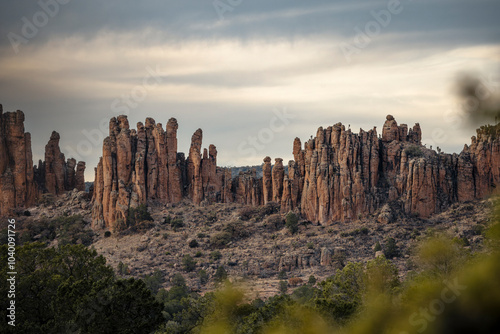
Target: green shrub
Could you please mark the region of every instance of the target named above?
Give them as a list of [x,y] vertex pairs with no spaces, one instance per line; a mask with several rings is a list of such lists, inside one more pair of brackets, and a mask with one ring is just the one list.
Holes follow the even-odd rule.
[[281,294],[286,294],[287,290],[288,290],[288,286],[286,281],[280,281],[279,284],[279,290]]
[[93,241],[94,233],[90,228],[89,224],[86,223],[81,215],[73,215],[69,216],[62,216],[52,219],[43,219],[37,220],[24,224],[20,222],[18,224],[18,230],[19,236],[18,243],[20,245],[26,242],[36,241],[48,243],[57,238],[60,246],[70,244],[82,244],[88,247]]
[[279,213],[281,207],[279,203],[275,202],[269,202],[264,205],[265,206],[260,207],[259,211],[259,215],[261,219],[262,218],[269,215],[277,213]]
[[206,217],[206,224],[211,224],[216,222],[217,220],[217,214],[214,212],[212,211],[208,213]]
[[184,227],[184,223],[183,223],[182,219],[178,218],[174,219],[173,218],[170,222],[170,224],[173,230],[176,231]]
[[241,220],[246,221],[251,219],[257,212],[257,208],[246,206],[239,210],[238,214]]
[[170,280],[170,281],[173,286],[180,287],[184,287],[186,286],[186,282],[184,278],[181,273],[175,273]]
[[399,255],[399,251],[395,241],[393,238],[388,238],[384,247],[384,254],[387,259],[391,259],[394,257],[398,257]]
[[287,272],[285,270],[281,270],[278,274],[278,279],[283,280],[287,278]]
[[349,237],[349,236],[353,237],[361,235],[367,235],[369,234],[369,230],[367,227],[364,227],[360,228],[345,232],[341,232],[340,236],[343,237]]
[[221,232],[214,235],[210,238],[210,243],[212,247],[219,248],[223,248],[227,246],[231,241],[231,234],[228,232]]
[[217,282],[221,282],[228,278],[228,274],[224,266],[219,266],[217,269],[216,274],[215,272],[214,278]]
[[272,214],[265,220],[264,225],[267,228],[271,231],[276,231],[282,229],[285,224],[285,223],[280,214]]
[[196,261],[191,257],[192,256],[188,254],[184,256],[182,260],[182,264],[183,270],[187,271],[185,272],[190,272],[194,270],[196,267]]
[[405,148],[404,152],[405,152],[408,158],[420,157],[424,155],[423,154],[422,148],[416,145],[412,145]]
[[199,280],[201,285],[205,285],[209,280],[209,276],[206,271],[202,269],[198,273]]
[[144,203],[134,208],[130,207],[128,211],[127,222],[127,226],[131,227],[135,227],[141,223],[149,221],[153,221],[153,219],[149,212],[147,207]]
[[312,285],[316,284],[317,280],[314,275],[310,275],[308,280],[308,284]]
[[184,227],[184,223],[183,223],[182,219],[178,218],[173,218],[169,215],[170,216],[164,217],[164,219],[163,224],[170,225],[173,230],[176,231],[181,228]]
[[220,251],[216,250],[210,253],[210,259],[214,261],[216,261],[222,258],[222,255]]
[[481,235],[483,233],[484,227],[483,225],[477,224],[476,226],[475,224],[472,230],[473,234],[476,235]]
[[147,288],[151,291],[153,295],[157,295],[156,294],[160,288],[164,280],[164,276],[162,272],[160,270],[156,269],[151,275],[145,275],[143,279],[144,283],[145,283]]
[[189,243],[189,247],[191,248],[195,248],[199,246],[198,241],[196,239],[192,239]]
[[[7,320],[0,324],[0,333],[152,333],[163,321],[161,305],[158,304],[142,280],[132,278],[125,280],[116,278],[113,270],[102,256],[98,256],[96,251],[81,245],[70,245],[55,247],[48,247],[41,243],[28,243],[16,248],[16,296],[16,308],[16,316],[19,320],[15,324],[16,331],[8,330]],[[7,245],[0,245],[0,261],[7,264]],[[7,284],[1,283],[0,288],[2,296],[7,296]],[[2,278],[7,276],[2,273]],[[5,309],[2,314],[6,315]]]
[[120,261],[117,268],[118,273],[123,276],[123,275],[127,275],[129,272],[129,270],[128,265],[127,265]]
[[292,234],[295,234],[298,230],[298,218],[296,214],[292,212],[289,212],[286,217],[286,222],[285,224],[286,226]]
[[197,251],[194,256],[195,258],[199,258],[203,256],[203,253],[201,251]]
[[244,223],[238,220],[227,223],[224,227],[222,231],[229,233],[232,239],[241,239],[249,236],[249,234]]
[[382,249],[382,248],[378,240],[375,245],[374,250],[375,252],[383,250]]
[[314,243],[312,242],[308,242],[306,246],[307,246],[307,248],[312,250],[313,248],[314,250]]

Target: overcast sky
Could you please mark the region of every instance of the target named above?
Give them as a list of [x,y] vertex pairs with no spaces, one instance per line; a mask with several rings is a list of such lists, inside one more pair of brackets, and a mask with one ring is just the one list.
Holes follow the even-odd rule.
[[179,121],[179,151],[188,152],[191,136],[198,127],[204,130],[204,148],[212,143],[218,147],[218,165],[259,165],[266,155],[291,160],[293,139],[298,137],[305,141],[319,128],[342,122],[356,132],[377,126],[380,133],[386,114],[392,114],[399,123],[421,123],[424,143],[440,147],[446,152],[459,152],[474,133],[473,128],[466,125],[452,91],[457,76],[464,71],[478,73],[489,90],[498,92],[500,55],[500,2],[493,0],[348,1],[248,0],[176,0],[136,1],[128,0],[87,1],[49,0],[3,0],[0,13],[0,102],[6,111],[23,110],[26,115],[26,130],[32,133],[35,163],[41,156],[53,129],[61,133],[61,148],[65,154],[87,162],[87,180],[93,181],[93,171],[102,152],[102,140],[106,134],[109,118],[127,113],[132,126],[150,116],[163,125],[173,116]]

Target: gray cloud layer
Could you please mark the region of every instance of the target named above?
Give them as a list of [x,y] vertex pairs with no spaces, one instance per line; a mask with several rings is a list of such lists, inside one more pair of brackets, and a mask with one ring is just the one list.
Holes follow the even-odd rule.
[[[15,52],[9,40],[15,34],[23,36],[24,17],[31,23],[42,9],[38,2],[7,0],[0,6],[0,101],[6,110],[21,109],[27,113],[27,128],[33,135],[35,157],[40,157],[52,129],[62,133],[61,145],[67,156],[78,155],[88,163],[89,178],[100,154],[99,140],[105,135],[106,121],[117,114],[112,102],[119,100],[118,106],[124,107],[123,96],[129,95],[148,78],[148,68],[159,69],[159,85],[147,90],[147,96],[129,111],[132,125],[150,115],[164,125],[171,116],[179,119],[180,150],[187,151],[191,134],[200,126],[205,130],[204,146],[213,143],[218,146],[221,164],[258,164],[266,154],[291,158],[291,144],[296,135],[306,140],[321,125],[330,125],[339,121],[352,125],[353,129],[381,126],[387,112],[394,114],[398,121],[411,124],[420,122],[429,146],[433,143],[449,151],[458,151],[473,132],[454,112],[458,112],[449,89],[459,70],[472,70],[482,73],[490,88],[497,91],[498,77],[490,77],[499,67],[500,2],[491,0],[401,1],[388,23],[364,47],[358,47],[348,63],[339,45],[354,45],[358,27],[363,32],[370,22],[376,22],[372,12],[386,11],[391,1],[308,1],[222,0],[218,1],[75,1],[58,6],[58,12]],[[275,108],[289,111],[294,117],[283,131],[273,131],[271,143],[263,135],[275,116]],[[241,3],[228,8],[221,19],[213,3]],[[249,143],[260,135],[262,140],[253,146]],[[53,5],[55,0],[40,0]],[[444,137],[435,134],[444,130]]]

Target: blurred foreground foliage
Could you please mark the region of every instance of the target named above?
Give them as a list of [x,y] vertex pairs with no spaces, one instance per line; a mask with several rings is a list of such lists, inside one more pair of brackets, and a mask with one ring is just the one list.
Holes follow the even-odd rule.
[[400,280],[397,268],[392,262],[384,257],[378,257],[366,263],[349,263],[334,275],[319,283],[304,284],[292,293],[276,295],[265,302],[259,299],[249,301],[242,292],[227,282],[217,291],[203,296],[185,294],[180,301],[184,307],[155,333],[161,334],[170,333],[252,333],[275,334],[304,333],[308,334],[339,333],[395,333],[458,333],[462,332],[495,333],[500,327],[500,218],[498,209],[490,226],[484,233],[485,238],[483,250],[472,255],[463,242],[443,234],[435,234],[419,243],[415,250],[415,271],[409,272],[405,280]]

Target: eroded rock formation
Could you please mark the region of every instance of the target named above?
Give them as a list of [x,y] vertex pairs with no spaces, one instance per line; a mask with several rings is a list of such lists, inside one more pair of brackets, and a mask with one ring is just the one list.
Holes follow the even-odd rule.
[[25,117],[23,111],[9,112],[3,113],[3,108],[0,104],[0,216],[5,215],[10,215],[13,209],[20,207],[25,207],[35,203],[37,196],[37,188],[34,181],[34,175],[31,146],[31,138],[30,133],[25,133],[24,124]]
[[[500,127],[485,127],[479,130],[477,138],[473,136],[471,147],[466,146],[461,154],[442,154],[426,148],[421,143],[421,131],[418,123],[409,132],[406,124],[398,125],[395,119],[389,114],[383,127],[382,137],[379,139],[375,128],[366,132],[361,129],[359,134],[354,134],[339,123],[326,129],[319,128],[316,137],[305,143],[304,149],[298,150],[297,139],[294,145],[294,161],[290,162],[289,173],[294,173],[289,178],[288,184],[298,183],[304,178],[300,207],[296,203],[300,196],[294,195],[292,199],[292,209],[297,207],[308,220],[326,223],[333,221],[348,221],[373,213],[386,203],[398,202],[406,213],[427,217],[444,209],[455,202],[482,198],[493,191],[499,181],[500,145],[497,134]],[[290,204],[281,202],[282,206]]]
[[31,134],[25,132],[24,126],[25,114],[21,111],[3,113],[3,108],[0,104],[0,216],[11,215],[16,208],[26,208],[35,204],[40,194],[45,192],[49,192],[55,195],[60,195],[66,191],[76,189],[84,192],[85,188],[84,172],[86,163],[81,162],[77,163],[73,158],[66,160],[59,147],[60,136],[57,132],[53,132],[48,143],[45,148],[45,161],[39,161],[38,166],[33,166],[31,143]]
[[73,158],[65,159],[65,155],[61,152],[59,144],[60,140],[60,134],[53,130],[49,141],[45,147],[45,161],[40,160],[38,166],[35,166],[35,179],[40,192],[44,193],[47,192],[58,196],[75,188],[80,191],[85,191],[85,181],[84,177],[85,167],[85,162],[82,161],[78,162]]
[[[61,153],[59,146],[60,136],[57,132],[53,131],[49,141],[45,148],[45,186],[48,192],[57,195],[62,194],[66,189],[65,185],[66,167],[65,157],[63,153]],[[74,174],[74,163],[72,166]],[[72,181],[74,181],[74,177],[73,175]]]
[[113,229],[126,222],[128,208],[150,201],[156,201],[163,204],[176,203],[187,197],[197,205],[216,202],[230,203],[234,202],[253,206],[262,205],[272,201],[278,203],[284,213],[294,210],[308,220],[325,224],[336,221],[350,221],[380,211],[380,221],[390,223],[393,218],[390,208],[397,207],[407,213],[427,217],[444,209],[454,202],[478,199],[491,193],[500,180],[500,127],[483,127],[460,154],[444,154],[425,148],[421,143],[422,133],[418,123],[411,128],[404,124],[398,125],[393,116],[388,115],[383,126],[382,135],[378,136],[376,128],[356,134],[339,123],[326,128],[320,127],[315,137],[302,144],[298,137],[293,142],[293,160],[289,161],[286,169],[281,158],[276,158],[273,166],[270,157],[265,157],[262,169],[263,176],[259,179],[255,170],[241,172],[232,179],[230,169],[217,167],[217,151],[214,145],[202,150],[203,131],[199,129],[193,134],[187,159],[177,151],[177,122],[172,118],[168,123],[166,132],[151,119],[146,119],[146,126],[139,123],[136,130],[130,130],[126,116],[111,119],[110,136],[104,141],[103,156],[96,170],[93,217],[95,227]]

